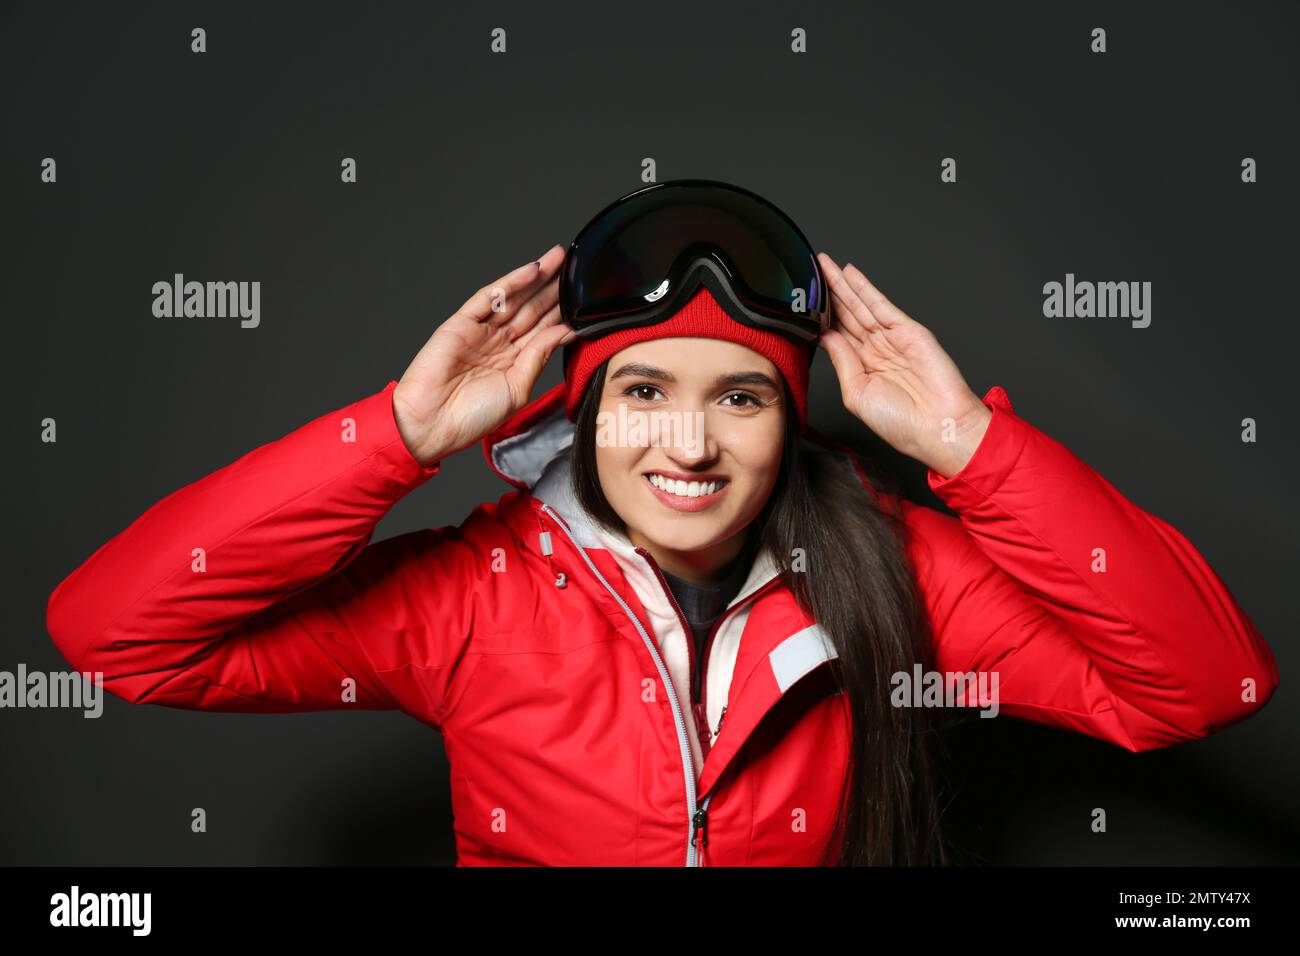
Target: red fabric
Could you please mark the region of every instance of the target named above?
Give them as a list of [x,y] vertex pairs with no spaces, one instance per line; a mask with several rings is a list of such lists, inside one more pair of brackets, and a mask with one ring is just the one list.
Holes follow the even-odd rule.
[[567,386],[565,409],[567,418],[573,421],[589,378],[602,362],[631,345],[640,342],[667,337],[705,337],[723,339],[743,345],[767,357],[782,373],[791,388],[800,434],[807,428],[807,393],[810,368],[815,347],[801,345],[780,334],[750,327],[733,319],[705,288],[701,287],[685,306],[668,319],[653,325],[616,331],[592,340],[577,339],[565,352],[565,379]]
[[[375,525],[396,502],[441,470],[414,461],[396,428],[388,387],[315,420],[164,498],[95,552],[50,595],[46,623],[53,641],[74,669],[103,673],[103,688],[126,701],[212,711],[400,710],[442,732],[448,756],[459,865],[683,865],[690,834],[681,748],[667,689],[641,635],[593,570],[593,565],[642,621],[646,612],[605,549],[579,552],[555,517],[523,488],[477,506],[459,526],[420,530],[370,544]],[[1279,685],[1275,660],[1265,641],[1204,558],[1177,529],[1135,505],[1068,449],[1015,414],[1004,391],[996,386],[984,398],[994,417],[973,457],[956,476],[928,475],[930,486],[958,517],[883,495],[881,505],[900,509],[942,671],[999,671],[1001,712],[1143,751],[1201,738],[1257,712]],[[707,865],[809,865],[827,844],[848,743],[847,709],[819,666],[782,690],[768,654],[811,623],[779,576],[754,595],[735,664],[726,717],[701,770],[697,793],[709,796]],[[516,418],[535,421],[561,404],[554,388]],[[1257,683],[1257,701],[1242,701],[1246,679]],[[1094,571],[1097,548],[1106,549],[1106,571]],[[356,703],[343,699],[349,677],[356,682]],[[356,441],[342,440],[348,418]]]

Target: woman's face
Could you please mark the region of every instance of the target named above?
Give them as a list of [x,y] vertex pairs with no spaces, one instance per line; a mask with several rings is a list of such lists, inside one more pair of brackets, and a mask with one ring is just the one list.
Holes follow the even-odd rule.
[[[636,545],[647,548],[666,571],[704,584],[744,546],[746,528],[765,506],[779,474],[787,410],[779,371],[769,359],[738,343],[704,337],[674,337],[633,344],[609,358],[597,421],[596,456],[598,474],[605,497],[626,524],[628,536]],[[651,477],[684,480],[688,486],[655,487]],[[709,480],[719,483],[712,494],[704,494]],[[699,482],[695,497],[690,496],[690,482]]]

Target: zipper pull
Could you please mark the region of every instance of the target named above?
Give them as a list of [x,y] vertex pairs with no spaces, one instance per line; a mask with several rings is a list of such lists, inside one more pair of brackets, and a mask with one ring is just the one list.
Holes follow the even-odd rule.
[[716,733],[720,733],[721,728],[727,711],[727,705],[724,705],[720,714],[719,722]]
[[[707,832],[706,828],[707,818],[707,809],[700,805],[695,812],[693,822],[693,842],[697,845],[707,846]],[[698,842],[698,838],[702,838],[702,843]]]
[[555,582],[555,586],[560,589],[565,588],[567,583],[565,573],[557,570],[552,556],[554,552],[551,537],[550,531],[543,531],[539,533],[539,541],[541,553],[546,556],[553,572],[557,574]]

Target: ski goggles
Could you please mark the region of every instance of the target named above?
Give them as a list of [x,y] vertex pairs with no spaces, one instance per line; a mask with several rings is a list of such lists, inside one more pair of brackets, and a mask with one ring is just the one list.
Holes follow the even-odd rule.
[[594,338],[613,331],[663,322],[682,308],[702,284],[739,323],[779,333],[802,343],[814,343],[829,323],[828,290],[817,259],[805,236],[785,213],[752,191],[714,180],[684,179],[655,184],[623,196],[597,214],[569,245],[561,274],[560,301],[562,319],[582,338]]

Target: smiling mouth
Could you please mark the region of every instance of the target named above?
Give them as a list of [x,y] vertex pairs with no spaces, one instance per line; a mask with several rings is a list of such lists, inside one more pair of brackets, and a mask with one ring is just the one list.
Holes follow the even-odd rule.
[[729,479],[721,478],[708,481],[693,481],[689,482],[664,478],[656,473],[647,473],[643,477],[654,488],[666,494],[686,500],[706,497],[719,491],[730,483]]

